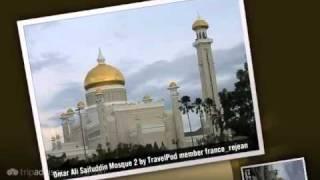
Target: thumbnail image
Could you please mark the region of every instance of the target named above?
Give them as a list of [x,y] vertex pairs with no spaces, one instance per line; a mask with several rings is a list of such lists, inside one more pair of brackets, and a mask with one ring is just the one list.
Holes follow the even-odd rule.
[[282,161],[275,162],[264,164],[248,166],[242,167],[242,179],[245,180],[307,180],[307,176],[305,167],[305,163],[304,158],[300,158],[298,159],[294,159]]

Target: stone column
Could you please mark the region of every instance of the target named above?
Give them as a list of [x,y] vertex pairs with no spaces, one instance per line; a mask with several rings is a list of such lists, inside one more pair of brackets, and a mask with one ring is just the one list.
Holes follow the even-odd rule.
[[95,93],[96,97],[97,109],[98,117],[100,125],[99,124],[100,130],[100,142],[102,149],[107,149],[106,142],[107,144],[108,140],[106,128],[105,110],[104,103],[104,95],[102,90],[101,89],[97,89]]
[[178,148],[182,148],[185,146],[184,143],[184,138],[185,138],[184,134],[184,130],[181,113],[179,109],[179,97],[178,88],[179,88],[175,82],[171,82],[169,85],[168,89],[170,92],[172,108],[172,112],[174,128],[176,137],[177,145]]

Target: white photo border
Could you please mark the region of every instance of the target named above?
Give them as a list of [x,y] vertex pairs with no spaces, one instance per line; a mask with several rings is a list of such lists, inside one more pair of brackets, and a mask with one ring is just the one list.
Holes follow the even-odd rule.
[[[27,81],[31,104],[38,144],[41,160],[44,179],[49,180],[50,178],[43,138],[42,137],[40,122],[33,83],[30,64],[25,37],[24,26],[29,25],[42,23],[83,17],[92,15],[96,15],[104,13],[120,11],[147,7],[187,1],[192,1],[190,0],[155,0],[151,1],[147,1],[122,5],[115,6],[82,11],[50,16],[17,21],[18,30],[22,52]],[[136,169],[97,175],[75,178],[72,179],[82,180],[87,179],[94,179],[111,178],[131,175],[176,168],[184,167],[203,164],[247,157],[261,155],[265,154],[259,110],[253,69],[249,38],[248,33],[245,9],[244,0],[238,0],[240,9],[241,21],[244,38],[244,41],[246,53],[246,58],[248,66],[251,91],[255,116],[256,128],[259,149],[254,151],[238,153],[234,154],[195,160],[189,160],[185,162],[180,162]]]
[[303,165],[304,174],[305,176],[305,180],[308,180],[305,159],[306,158],[302,157],[300,158],[296,158],[284,160],[275,161],[271,162],[264,163],[251,165],[246,166],[242,166],[241,169],[241,174],[242,180],[244,180],[244,174],[243,170],[245,169],[259,167],[271,165],[285,163],[295,161],[302,161]]

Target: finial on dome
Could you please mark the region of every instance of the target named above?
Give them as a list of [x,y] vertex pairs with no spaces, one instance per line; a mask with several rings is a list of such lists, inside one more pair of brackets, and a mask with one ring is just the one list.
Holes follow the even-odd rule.
[[105,59],[102,53],[101,48],[99,48],[98,59],[97,60],[99,64],[101,64],[105,63]]
[[200,13],[197,11],[197,19],[201,19]]

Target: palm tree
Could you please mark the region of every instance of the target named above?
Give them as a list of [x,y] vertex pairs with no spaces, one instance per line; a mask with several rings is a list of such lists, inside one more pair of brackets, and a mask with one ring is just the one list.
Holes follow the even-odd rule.
[[218,127],[220,131],[220,132],[218,136],[219,139],[222,140],[224,124],[222,116],[222,111],[217,108],[215,103],[214,102],[211,98],[207,98],[203,104],[205,112],[207,113],[208,117],[212,120],[212,124],[215,126],[219,126]]
[[199,116],[200,121],[202,129],[203,135],[203,141],[205,137],[205,124],[203,116],[203,103],[201,98],[196,98],[193,104],[193,105],[195,109],[196,114],[200,115]]
[[191,101],[189,96],[183,96],[179,102],[181,103],[181,106],[179,107],[180,111],[182,111],[183,114],[187,114],[187,115],[189,126],[191,137],[192,142],[192,146],[194,146],[194,141],[192,133],[192,129],[190,119],[189,112],[192,111],[193,111],[193,107],[190,103]]
[[213,100],[210,98],[206,98],[204,101],[203,105],[202,103],[204,110],[209,117],[212,118],[213,113],[214,113],[213,109],[214,109],[213,107],[215,106]]

